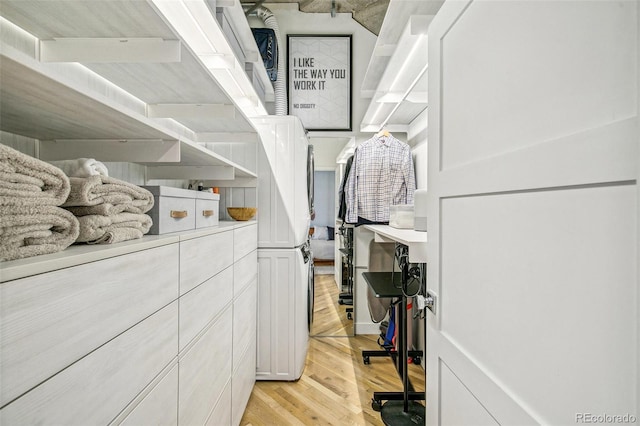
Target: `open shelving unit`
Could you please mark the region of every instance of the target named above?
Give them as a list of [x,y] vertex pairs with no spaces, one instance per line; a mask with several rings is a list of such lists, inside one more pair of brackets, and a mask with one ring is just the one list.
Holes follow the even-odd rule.
[[[143,1],[120,1],[104,0],[88,2],[13,0],[3,0],[0,10],[0,130],[39,140],[39,158],[46,160],[80,157],[92,157],[102,161],[134,162],[147,166],[149,179],[206,179],[227,180],[255,178],[254,172],[207,148],[216,143],[240,141],[254,143],[259,139],[249,117],[267,115],[264,103],[269,101],[273,91],[256,48],[251,52],[250,30],[237,0]],[[248,61],[255,61],[250,77],[245,70]]]
[[439,0],[416,1],[412,0],[391,0],[361,88],[361,95],[371,100],[360,126],[361,132],[377,132],[384,128],[391,132],[407,132],[410,123],[418,117],[427,107],[428,68],[427,53],[427,31],[431,21],[443,2]]

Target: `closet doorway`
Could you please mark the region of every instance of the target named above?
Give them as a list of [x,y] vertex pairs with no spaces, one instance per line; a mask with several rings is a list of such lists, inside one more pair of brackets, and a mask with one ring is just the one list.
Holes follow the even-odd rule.
[[336,207],[336,174],[334,170],[322,170],[314,172],[315,190],[315,217],[312,222],[311,247],[314,257],[315,270],[314,297],[314,314],[310,335],[316,337],[354,336],[352,305],[340,303],[341,286],[336,281],[335,268],[341,264],[341,258],[336,256],[336,245],[339,241],[339,236],[335,227]]

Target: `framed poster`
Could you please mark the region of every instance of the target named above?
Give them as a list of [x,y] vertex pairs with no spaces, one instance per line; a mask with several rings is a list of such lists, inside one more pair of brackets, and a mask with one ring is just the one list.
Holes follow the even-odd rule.
[[288,35],[287,42],[288,57],[287,61],[288,77],[288,114],[298,116],[306,129],[327,131],[352,130],[352,121],[351,117],[352,101],[351,91],[352,41],[351,35]]

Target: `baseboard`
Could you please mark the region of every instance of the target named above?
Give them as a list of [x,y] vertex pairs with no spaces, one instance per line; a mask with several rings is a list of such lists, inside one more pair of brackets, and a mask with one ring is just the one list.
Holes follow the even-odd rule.
[[355,323],[355,335],[380,335],[380,324],[374,323]]

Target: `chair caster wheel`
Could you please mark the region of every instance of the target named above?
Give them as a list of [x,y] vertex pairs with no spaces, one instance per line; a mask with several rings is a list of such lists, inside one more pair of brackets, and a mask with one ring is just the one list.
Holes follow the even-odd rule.
[[353,318],[351,313],[347,313],[347,318],[348,320],[352,320]]
[[370,358],[368,356],[364,356],[363,358],[363,362],[365,365],[369,365],[370,363]]
[[372,409],[377,412],[380,412],[382,407],[381,401],[373,399],[372,398],[371,405]]

